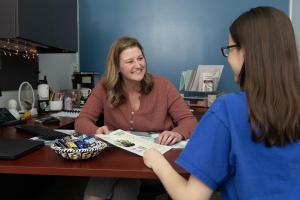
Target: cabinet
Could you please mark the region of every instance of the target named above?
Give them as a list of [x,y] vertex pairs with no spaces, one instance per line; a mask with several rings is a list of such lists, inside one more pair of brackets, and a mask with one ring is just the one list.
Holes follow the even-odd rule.
[[77,0],[0,0],[0,38],[5,41],[8,39],[15,40],[30,44],[32,42],[39,45],[40,52],[53,52],[57,53],[62,52],[76,52],[77,50],[78,37],[77,28]]
[[199,98],[200,99],[193,97],[184,97],[184,100],[187,105],[190,109],[190,110],[197,119],[199,121],[204,114],[206,113],[209,108],[208,107],[208,103],[207,99],[203,99]]
[[38,78],[39,68],[38,61],[34,59],[25,59],[19,56],[14,55],[10,56],[7,56],[0,54],[0,90],[4,91],[13,90],[17,90],[22,82],[25,81],[29,82],[35,90],[37,88]]
[[190,105],[189,107],[191,111],[198,121],[200,120],[203,115],[207,112],[209,108],[208,107],[204,107],[192,106]]

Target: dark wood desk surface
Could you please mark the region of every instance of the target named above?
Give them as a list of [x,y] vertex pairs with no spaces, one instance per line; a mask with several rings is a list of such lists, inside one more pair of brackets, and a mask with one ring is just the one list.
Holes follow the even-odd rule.
[[[96,157],[92,159],[78,161],[68,160],[63,158],[47,146],[41,148],[41,149],[24,156],[16,160],[0,160],[0,173],[17,174],[51,175],[72,176],[82,176],[105,177],[115,177],[138,178],[156,179],[157,178],[153,171],[144,165],[142,157],[117,148],[107,148]],[[27,138],[31,137],[29,134],[18,131],[13,127],[0,127],[0,138]],[[179,154],[181,150],[171,150],[164,155],[167,159],[176,170],[178,172],[187,178],[188,173],[180,167],[174,162]],[[73,119],[67,118],[62,118],[60,125],[55,125],[49,126],[52,128],[68,127],[73,121]]]

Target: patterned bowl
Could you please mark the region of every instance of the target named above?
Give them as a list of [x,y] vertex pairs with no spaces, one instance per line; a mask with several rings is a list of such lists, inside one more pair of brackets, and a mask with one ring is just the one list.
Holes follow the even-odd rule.
[[108,146],[107,144],[98,140],[96,140],[96,144],[95,146],[82,149],[63,148],[55,144],[55,143],[50,146],[56,153],[60,155],[64,158],[74,160],[82,160],[91,158],[96,156],[104,149]]

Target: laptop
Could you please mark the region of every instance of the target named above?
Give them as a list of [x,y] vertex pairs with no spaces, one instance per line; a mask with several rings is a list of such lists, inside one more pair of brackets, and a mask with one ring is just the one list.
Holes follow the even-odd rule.
[[0,139],[0,159],[9,160],[13,160],[18,158],[29,153],[39,149],[44,146],[44,142],[40,141],[36,141],[23,139]]

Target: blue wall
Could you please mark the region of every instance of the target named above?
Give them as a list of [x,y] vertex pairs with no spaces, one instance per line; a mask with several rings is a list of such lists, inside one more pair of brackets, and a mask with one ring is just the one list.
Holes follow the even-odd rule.
[[148,65],[149,71],[154,74],[159,74],[169,78],[178,88],[181,71],[188,69],[196,68],[199,64],[223,64],[224,68],[219,87],[219,89],[227,92],[239,89],[234,82],[231,70],[226,60],[221,54],[220,47],[227,45],[228,35],[228,28],[231,23],[238,15],[252,7],[264,5],[276,7],[288,13],[289,1],[285,0],[217,0],[79,0],[80,52],[80,63],[81,71],[97,71],[103,74],[107,54],[111,44],[119,37],[125,35],[135,37],[140,41],[144,48]]

